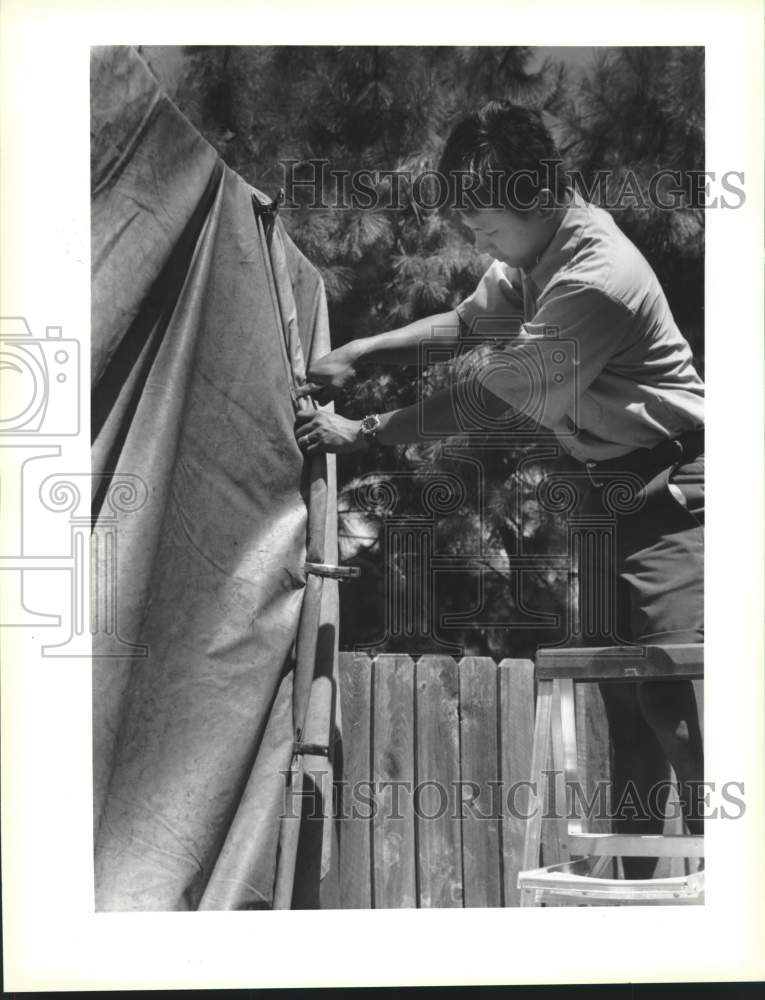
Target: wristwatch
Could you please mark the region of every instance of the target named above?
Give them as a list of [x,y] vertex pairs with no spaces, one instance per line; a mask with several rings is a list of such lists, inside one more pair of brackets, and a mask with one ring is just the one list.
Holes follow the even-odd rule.
[[381,423],[379,417],[375,414],[365,416],[361,421],[360,429],[364,439],[368,442],[373,441],[376,437]]

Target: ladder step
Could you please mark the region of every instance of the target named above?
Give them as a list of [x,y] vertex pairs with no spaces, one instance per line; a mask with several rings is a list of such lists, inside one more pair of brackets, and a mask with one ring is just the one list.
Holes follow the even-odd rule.
[[632,902],[637,901],[675,902],[681,899],[701,901],[704,891],[704,871],[688,875],[664,878],[635,880],[627,879],[609,879],[589,876],[589,859],[580,860],[521,873],[518,879],[519,889],[584,900],[599,900]]
[[679,644],[663,646],[657,645],[547,649],[538,650],[536,658],[536,680],[569,678],[576,681],[635,680],[647,679],[658,680],[703,679],[703,644]]
[[704,858],[704,837],[675,834],[634,835],[630,834],[590,833],[582,833],[568,836],[570,854],[622,857],[626,856],[639,857]]

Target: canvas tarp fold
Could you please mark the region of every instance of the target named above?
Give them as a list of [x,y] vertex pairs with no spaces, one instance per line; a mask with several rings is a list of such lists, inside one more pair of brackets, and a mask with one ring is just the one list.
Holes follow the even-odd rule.
[[[287,772],[293,762],[295,649],[306,592],[306,535],[311,501],[321,498],[323,562],[337,562],[332,457],[308,470],[294,438],[295,386],[309,360],[330,350],[324,290],[318,273],[291,242],[278,219],[270,235],[252,206],[267,201],[226,165],[165,95],[134,48],[108,47],[92,50],[92,397],[94,525],[92,555],[112,618],[95,628],[93,660],[95,872],[97,910],[245,909],[273,906],[284,835]],[[316,657],[306,728],[331,743],[336,721],[337,583],[321,579],[318,594]],[[322,826],[321,868],[300,869],[298,883],[315,886],[304,905],[316,905],[333,875],[329,819]],[[332,771],[323,758],[327,787]]]

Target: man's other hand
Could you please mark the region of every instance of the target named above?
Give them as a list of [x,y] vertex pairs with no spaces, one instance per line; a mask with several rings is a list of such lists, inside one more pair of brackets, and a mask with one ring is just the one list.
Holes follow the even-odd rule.
[[338,348],[314,362],[309,368],[305,384],[298,388],[296,394],[298,398],[310,395],[320,404],[324,404],[335,398],[338,392],[344,388],[356,375],[353,360],[346,348]]
[[361,431],[361,422],[348,419],[336,414],[320,410],[315,411],[300,411],[296,414],[295,433],[298,444],[304,454],[310,456],[324,452],[345,453],[362,450],[366,443]]

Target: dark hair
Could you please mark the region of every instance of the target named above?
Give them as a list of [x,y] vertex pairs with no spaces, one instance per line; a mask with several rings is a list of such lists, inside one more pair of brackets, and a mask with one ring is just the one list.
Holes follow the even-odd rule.
[[568,184],[561,170],[561,158],[556,145],[538,113],[507,101],[491,101],[458,122],[449,135],[439,163],[439,173],[447,180],[450,207],[468,211],[483,208],[509,208],[519,211],[535,207],[535,200],[541,190],[547,188],[554,193],[556,205],[563,201]]

